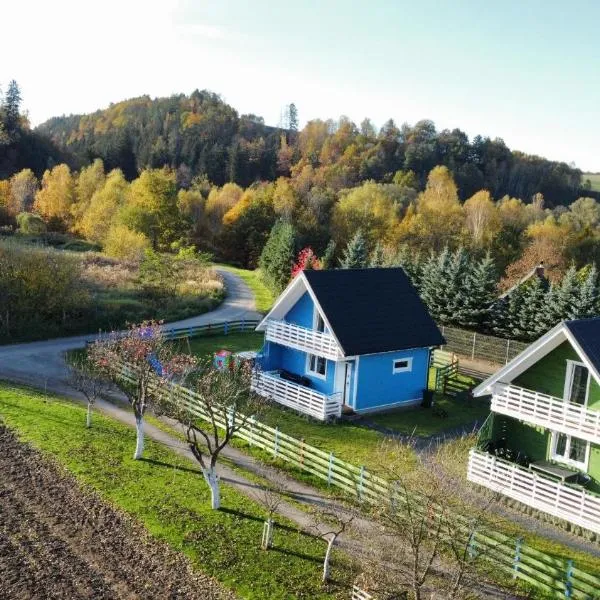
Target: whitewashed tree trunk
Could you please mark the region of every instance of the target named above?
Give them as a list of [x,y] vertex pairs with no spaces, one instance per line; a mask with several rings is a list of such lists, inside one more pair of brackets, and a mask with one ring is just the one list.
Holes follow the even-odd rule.
[[91,422],[92,404],[90,403],[88,403],[87,407],[86,422],[86,426],[87,428],[91,428]]
[[270,518],[265,521],[263,530],[262,549],[267,550],[272,546],[273,532],[273,520]]
[[134,460],[138,460],[142,458],[144,447],[144,436],[143,421],[143,417],[136,417],[136,447],[134,455]]
[[332,536],[329,541],[328,544],[325,556],[323,568],[323,582],[328,582],[330,575],[330,561],[333,548],[336,540],[336,536]]
[[210,488],[211,492],[211,508],[216,510],[220,508],[220,495],[219,478],[216,472],[216,467],[210,467],[206,469],[202,469],[203,475],[206,482]]

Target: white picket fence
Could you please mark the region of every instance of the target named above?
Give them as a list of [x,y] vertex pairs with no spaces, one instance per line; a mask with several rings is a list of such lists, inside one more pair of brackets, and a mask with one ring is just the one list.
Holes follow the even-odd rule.
[[[336,457],[333,452],[326,452],[249,417],[244,427],[235,434],[253,447],[258,447],[268,452],[275,458],[289,463],[325,481],[329,484],[345,491],[362,502],[377,504],[392,498],[399,511],[405,505],[406,499],[394,492],[395,487],[385,480],[369,472],[364,466],[358,467]],[[490,530],[476,532],[477,545],[487,560],[497,568],[558,597],[572,598],[578,600],[590,600],[590,590],[600,589],[600,577],[574,567],[573,562],[566,559],[562,560],[530,548],[526,544],[517,542],[519,561],[528,554],[532,555],[532,566],[527,569],[515,570],[515,539]],[[186,387],[176,384],[165,385],[157,378],[152,386],[152,393],[163,398],[182,403],[196,416],[210,422],[211,418],[198,394]],[[472,536],[468,517],[454,513],[458,535]],[[215,420],[218,426],[225,427],[227,420],[235,417],[222,408]],[[122,375],[125,380],[135,382],[134,372],[123,364]],[[421,504],[416,496],[411,502],[413,508]],[[444,510],[439,506],[440,513]]]
[[361,589],[357,586],[353,586],[351,600],[375,600],[374,596]]

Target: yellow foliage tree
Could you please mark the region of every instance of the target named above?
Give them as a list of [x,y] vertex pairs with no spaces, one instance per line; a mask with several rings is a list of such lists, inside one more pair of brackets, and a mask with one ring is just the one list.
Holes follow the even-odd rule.
[[398,222],[396,207],[388,195],[384,193],[379,185],[370,180],[359,187],[354,188],[343,194],[341,198],[334,208],[332,219],[332,230],[339,245],[345,245],[357,230],[361,228],[371,247],[379,240],[384,243],[390,239]]
[[433,168],[428,177],[426,188],[417,198],[416,209],[416,214],[410,218],[410,222],[403,229],[404,235],[415,244],[427,249],[440,250],[445,246],[456,247],[460,242],[465,216],[458,198],[457,187],[449,170],[444,166],[438,166]]
[[75,200],[75,185],[74,180],[68,165],[64,164],[60,164],[44,173],[42,181],[42,188],[37,193],[35,197],[34,208],[46,221],[53,221],[68,226],[71,221],[71,208]]
[[285,219],[290,220],[296,206],[297,199],[294,189],[287,178],[280,177],[276,182],[273,193],[273,205],[277,215]]
[[239,201],[224,214],[222,222],[224,226],[229,226],[236,222],[250,206],[255,196],[255,191],[249,187],[242,195]]
[[103,244],[119,210],[124,204],[128,187],[128,184],[119,168],[109,173],[103,186],[94,193],[89,201],[87,209],[83,214],[77,226],[77,230],[87,239]]
[[126,225],[114,224],[109,230],[106,237],[104,245],[104,252],[109,256],[124,260],[139,261],[143,258],[145,250],[150,248],[150,241],[144,234],[130,229]]
[[30,212],[33,206],[36,193],[39,187],[38,180],[31,169],[25,169],[13,175],[10,180],[10,187],[11,195],[10,202],[8,206],[9,212],[14,215],[24,212]]
[[501,223],[498,211],[491,197],[490,193],[486,190],[482,190],[477,192],[464,203],[463,208],[465,215],[465,225],[472,245],[477,248],[488,247],[500,229]]
[[209,229],[214,236],[221,230],[222,222],[224,216],[241,198],[243,191],[241,187],[234,183],[227,183],[222,188],[214,187],[209,194],[206,202],[205,211]]
[[95,193],[104,187],[105,180],[105,175],[103,161],[97,158],[92,164],[82,169],[78,176],[75,186],[75,193],[76,199],[72,209],[74,220],[74,231],[79,232],[78,225],[85,214]]

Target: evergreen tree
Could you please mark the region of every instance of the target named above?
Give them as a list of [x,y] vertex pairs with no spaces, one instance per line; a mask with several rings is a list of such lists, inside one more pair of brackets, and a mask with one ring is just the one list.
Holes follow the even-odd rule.
[[447,302],[447,287],[446,283],[449,277],[451,267],[452,257],[450,252],[446,246],[437,256],[433,251],[423,266],[421,274],[420,289],[420,293],[430,312],[434,319],[442,320],[442,316],[447,314],[446,306]]
[[446,272],[441,274],[439,285],[440,303],[440,320],[445,323],[453,323],[464,321],[466,317],[468,298],[468,290],[466,289],[465,282],[469,275],[471,267],[471,262],[469,257],[464,248],[459,248],[452,255]]
[[579,275],[579,287],[576,295],[574,299],[573,307],[575,318],[587,318],[595,316],[598,310],[598,302],[599,298],[598,289],[598,273],[595,264],[591,264],[582,269]]
[[496,298],[498,278],[495,264],[489,253],[477,262],[472,261],[467,275],[464,280],[465,290],[462,311],[457,320],[460,325],[468,328],[479,329],[490,320],[490,314],[491,308]]
[[576,310],[577,298],[579,290],[579,284],[577,276],[577,271],[573,263],[571,264],[560,284],[553,286],[547,297],[546,311],[548,328],[552,327],[563,320],[576,318]]
[[4,126],[9,135],[13,133],[18,127],[19,123],[21,96],[19,86],[15,80],[10,81],[4,100],[3,106],[4,118]]
[[371,253],[369,266],[372,268],[383,267],[385,263],[385,258],[383,245],[378,241],[372,253]]
[[547,305],[547,288],[543,280],[537,276],[522,286],[522,299],[517,320],[515,326],[518,330],[518,337],[522,339],[535,340],[547,331],[547,323],[545,317],[545,313]]
[[321,259],[321,265],[322,269],[329,269],[334,268],[334,258],[336,247],[335,241],[332,238],[329,242]]
[[421,285],[421,280],[424,264],[422,263],[421,254],[410,249],[407,245],[403,245],[392,260],[392,266],[400,266],[407,275],[417,290],[419,290]]
[[341,268],[347,269],[360,268],[366,267],[368,263],[368,255],[365,237],[361,229],[358,229],[353,237],[349,241],[345,250],[344,255],[340,263]]
[[291,277],[291,270],[295,254],[295,249],[296,237],[294,229],[290,223],[278,221],[273,227],[259,259],[259,265],[266,283],[275,293],[279,293],[285,288]]

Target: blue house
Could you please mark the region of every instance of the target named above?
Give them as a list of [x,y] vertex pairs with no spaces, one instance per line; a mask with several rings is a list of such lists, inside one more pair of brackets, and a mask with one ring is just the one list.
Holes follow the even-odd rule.
[[340,415],[343,408],[359,413],[367,413],[420,404],[427,384],[431,348],[444,344],[444,339],[405,273],[400,267],[344,270],[305,270],[292,281],[256,329],[265,332],[265,340],[252,386],[257,392],[281,404],[323,420]]

